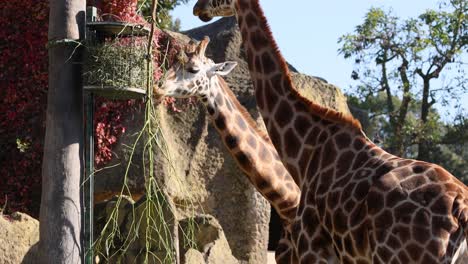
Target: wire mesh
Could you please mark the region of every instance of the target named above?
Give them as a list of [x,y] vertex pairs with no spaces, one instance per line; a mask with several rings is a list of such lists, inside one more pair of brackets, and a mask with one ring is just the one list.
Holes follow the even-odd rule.
[[87,39],[84,63],[83,81],[85,90],[90,91],[98,95],[115,99],[126,99],[139,98],[145,95],[147,79],[147,48],[148,42],[145,36],[146,29],[138,25],[120,22],[94,22],[89,25],[90,29],[90,35]]

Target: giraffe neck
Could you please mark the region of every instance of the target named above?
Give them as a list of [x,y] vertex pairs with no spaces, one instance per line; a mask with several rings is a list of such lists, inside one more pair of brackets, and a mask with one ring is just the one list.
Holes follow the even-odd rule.
[[[320,145],[333,137],[336,132],[344,127],[348,128],[352,137],[366,138],[362,132],[357,121],[333,110],[313,103],[299,94],[294,86],[285,60],[279,51],[258,0],[238,0],[235,5],[236,15],[241,33],[250,73],[255,90],[256,100],[270,137],[284,164],[300,186],[307,176],[310,160],[314,157],[320,157],[320,153],[315,153],[321,150]],[[321,168],[311,168],[317,171]],[[316,137],[321,140],[315,141]]]
[[297,206],[300,198],[300,191],[297,185],[280,160],[277,152],[269,140],[265,138],[265,134],[259,131],[254,122],[247,112],[240,104],[227,86],[223,79],[219,77],[213,78],[207,97],[201,99],[205,105],[210,118],[228,150],[239,166],[254,186],[272,205],[277,211],[282,218],[288,222],[292,221]]
[[246,52],[247,60],[252,81],[255,88],[257,103],[264,118],[271,119],[276,119],[271,115],[281,100],[293,101],[297,100],[294,95],[295,88],[292,85],[290,73],[285,60],[279,51],[266,19],[260,6],[258,0],[238,0],[235,5],[236,11],[236,16],[242,37],[244,48]]

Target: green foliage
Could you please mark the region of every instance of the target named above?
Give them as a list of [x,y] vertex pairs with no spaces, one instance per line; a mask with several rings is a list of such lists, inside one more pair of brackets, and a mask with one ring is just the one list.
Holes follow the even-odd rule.
[[[376,134],[384,139],[383,146],[393,154],[404,155],[430,161],[435,161],[435,155],[449,159],[453,158],[451,146],[444,146],[444,139],[449,131],[461,132],[452,128],[454,122],[444,123],[434,107],[436,103],[453,108],[460,108],[455,99],[467,93],[468,80],[465,73],[466,57],[468,49],[468,0],[446,0],[435,10],[428,10],[417,17],[404,20],[394,15],[391,10],[386,11],[380,8],[370,8],[362,24],[357,26],[353,33],[342,36],[338,41],[342,45],[339,51],[346,58],[353,59],[356,65],[350,77],[357,82],[354,88],[350,102],[358,107],[369,111],[371,120],[370,135]],[[463,141],[456,143],[463,145],[467,142],[465,137],[456,137]],[[437,81],[441,76],[444,81]]]
[[434,162],[442,166],[461,179],[466,184],[468,184],[468,168],[467,164],[468,156],[468,118],[463,115],[458,115],[452,124],[441,125],[440,129],[444,132],[440,139],[440,144],[433,145],[430,149],[430,155]]
[[[468,167],[466,162],[468,159],[468,119],[463,112],[458,113],[453,121],[448,123],[443,121],[440,115],[435,109],[431,110],[428,120],[425,124],[420,123],[419,111],[421,104],[420,100],[412,102],[408,113],[401,130],[398,135],[393,135],[393,128],[390,123],[387,113],[386,95],[383,91],[374,95],[370,95],[364,98],[360,98],[352,94],[347,94],[349,105],[366,110],[369,114],[369,125],[366,129],[366,134],[383,148],[389,150],[395,142],[396,138],[400,138],[403,146],[403,156],[411,158],[417,158],[418,154],[417,143],[422,140],[432,142],[428,150],[430,161],[442,166],[461,179],[468,184]],[[392,100],[398,108],[402,101],[397,97],[393,97]]]
[[23,153],[27,151],[30,147],[30,142],[26,141],[28,140],[23,140],[18,138],[16,139],[17,149],[22,153]]
[[[159,0],[156,12],[157,21],[156,22],[158,27],[164,29],[169,29],[175,31],[180,31],[180,19],[173,20],[172,16],[168,13],[172,10],[177,6],[181,4],[185,4],[188,3],[188,0]],[[151,4],[151,0],[138,0],[139,6],[145,18],[151,17],[150,10]]]

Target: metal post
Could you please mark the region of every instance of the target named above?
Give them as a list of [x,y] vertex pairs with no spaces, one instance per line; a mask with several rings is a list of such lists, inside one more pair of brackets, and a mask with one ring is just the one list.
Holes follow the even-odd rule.
[[[83,200],[83,209],[82,207],[83,217],[82,222],[84,255],[83,262],[85,264],[92,264],[94,255],[93,248],[94,236],[93,232],[94,220],[94,155],[94,96],[92,92],[88,92],[84,94],[85,98],[85,118],[86,122],[85,127],[85,177],[82,187]],[[88,22],[96,20],[97,14],[97,9],[94,7],[88,7],[86,11],[86,21]],[[94,36],[86,29],[86,39]]]
[[92,248],[94,240],[93,235],[93,225],[94,193],[94,135],[93,131],[94,101],[94,95],[91,93],[87,93],[86,96],[85,108],[86,114],[86,146],[85,169],[86,171],[85,176],[86,178],[83,186],[84,198],[84,206],[83,210],[84,216],[83,226],[84,234],[84,245],[85,253],[84,264],[93,264],[93,257],[94,253]]

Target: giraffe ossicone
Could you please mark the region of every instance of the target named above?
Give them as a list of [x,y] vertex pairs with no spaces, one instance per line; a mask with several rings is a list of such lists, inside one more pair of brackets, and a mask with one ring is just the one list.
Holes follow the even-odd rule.
[[254,186],[270,203],[275,209],[283,220],[286,228],[292,221],[299,203],[300,195],[299,188],[280,160],[277,152],[266,135],[258,129],[254,121],[238,101],[221,76],[227,75],[238,63],[230,61],[219,63],[215,63],[204,55],[206,48],[210,39],[206,37],[197,45],[191,43],[187,46],[185,59],[181,62],[175,64],[168,70],[166,78],[161,88],[155,91],[161,95],[178,98],[195,97],[200,98],[206,108],[212,122],[232,156]]
[[446,170],[435,164],[397,157],[384,151],[366,137],[357,121],[350,117],[311,102],[297,92],[292,82],[287,65],[278,48],[258,0],[199,0],[194,7],[194,15],[205,21],[215,16],[236,16],[240,30],[258,105],[269,135],[283,162],[301,188],[301,199],[293,225],[283,238],[276,252],[278,263],[455,263],[467,254],[468,218],[468,188]]

